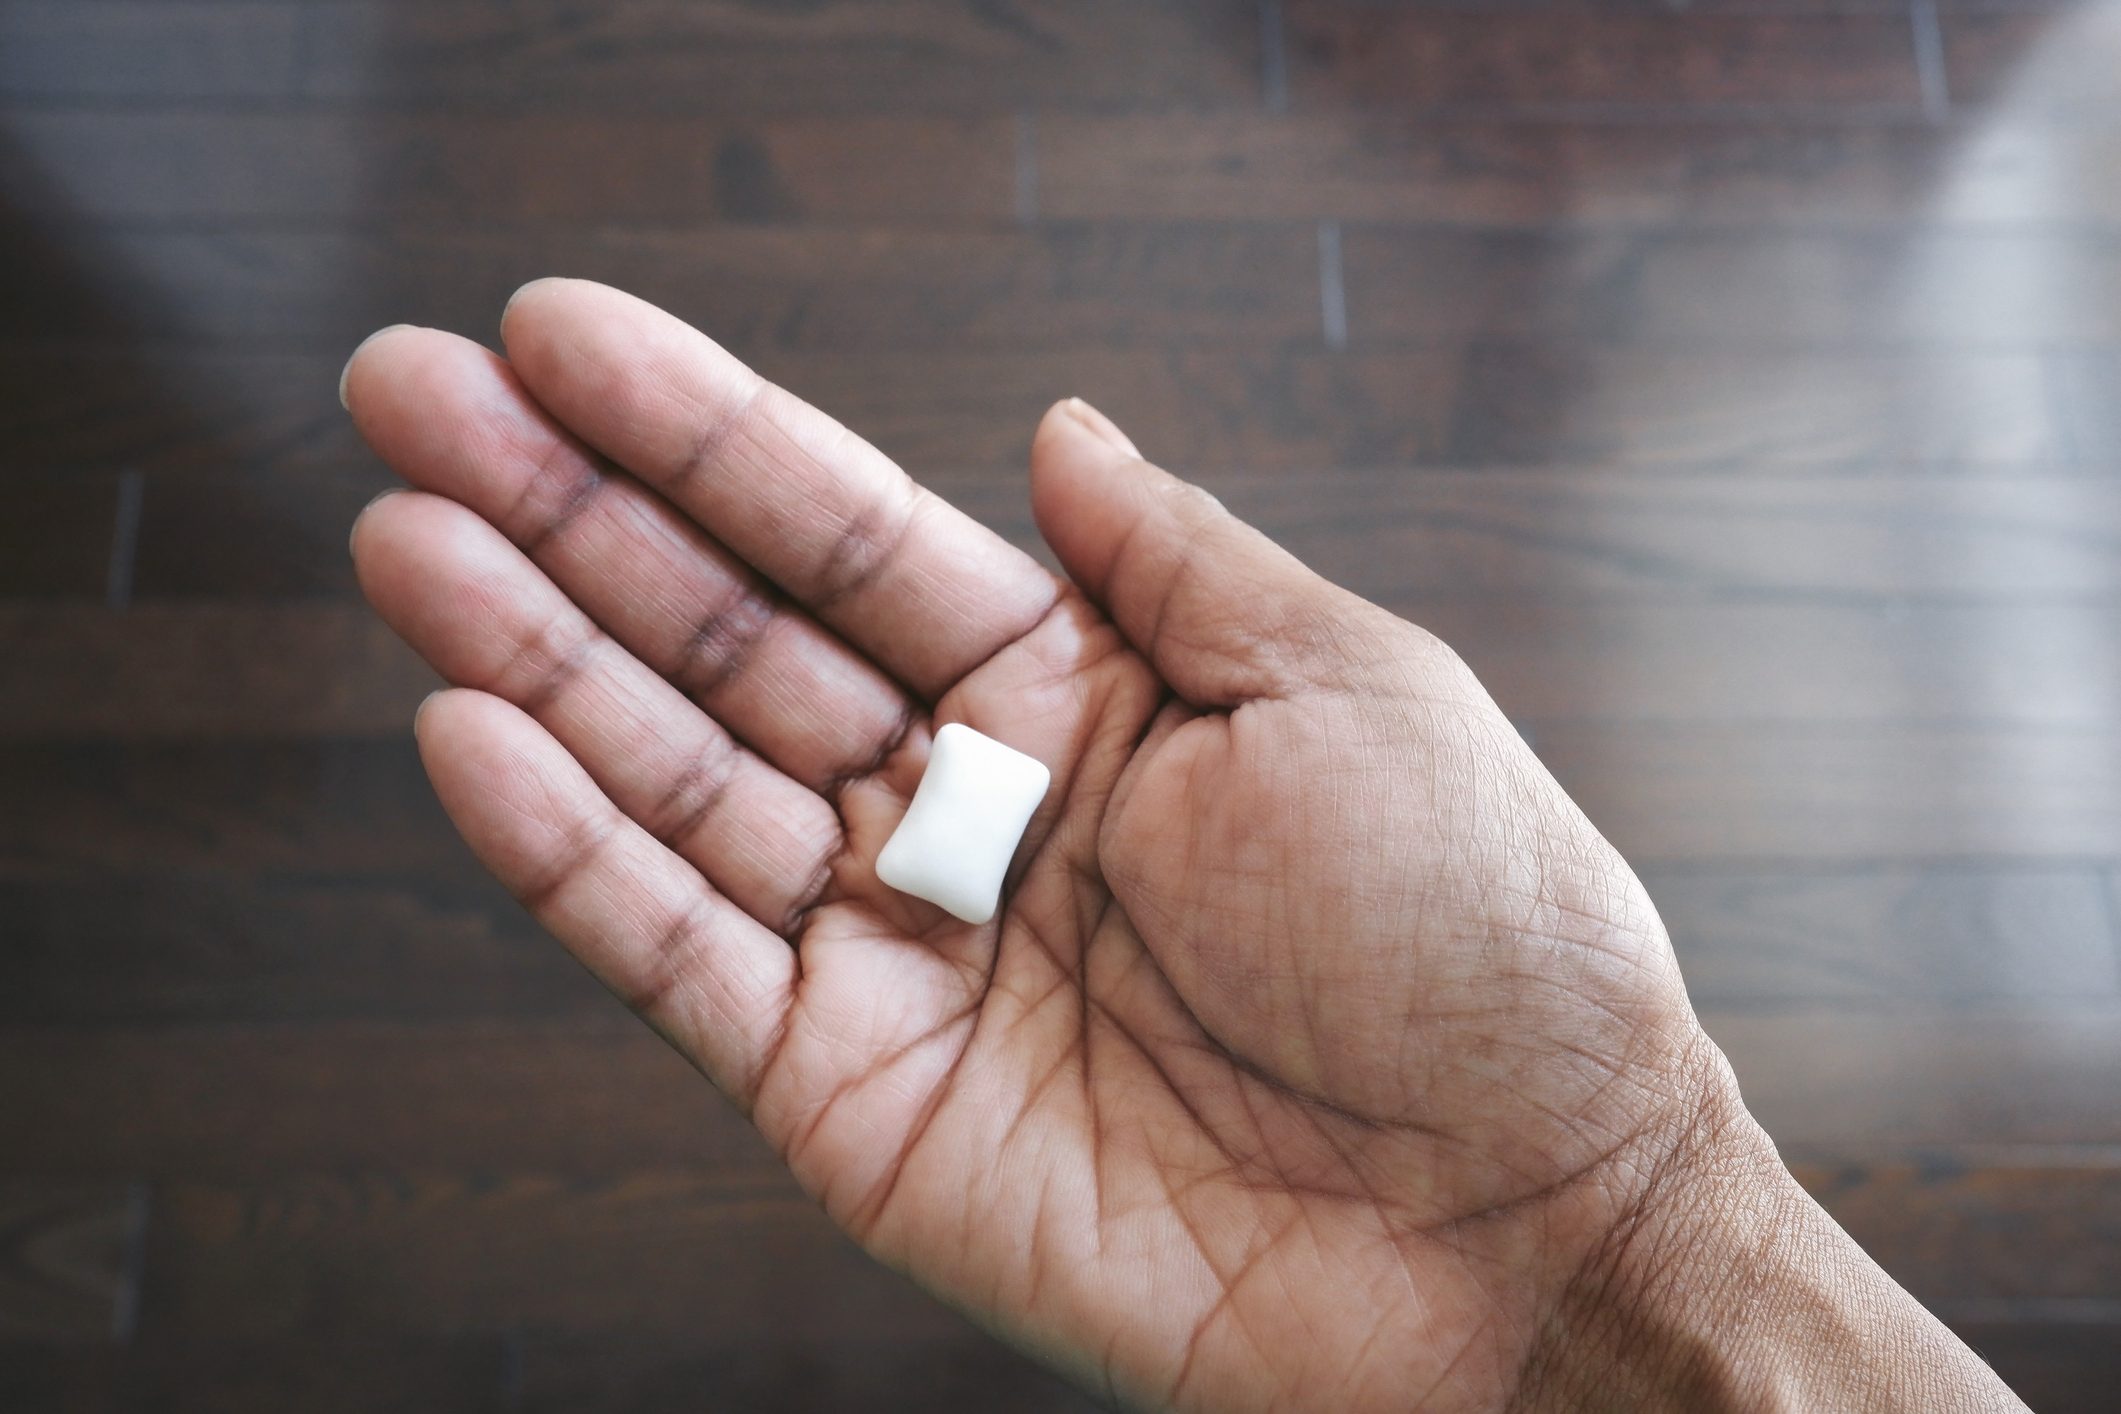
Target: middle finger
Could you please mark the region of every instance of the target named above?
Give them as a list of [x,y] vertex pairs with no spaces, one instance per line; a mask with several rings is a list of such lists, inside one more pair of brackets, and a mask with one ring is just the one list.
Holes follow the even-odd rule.
[[494,524],[599,624],[765,758],[811,788],[826,791],[873,771],[903,736],[917,708],[897,685],[654,493],[583,448],[534,403],[504,360],[474,342],[441,331],[407,328],[380,334],[363,347],[348,370],[348,402],[371,445],[412,485],[458,500]]

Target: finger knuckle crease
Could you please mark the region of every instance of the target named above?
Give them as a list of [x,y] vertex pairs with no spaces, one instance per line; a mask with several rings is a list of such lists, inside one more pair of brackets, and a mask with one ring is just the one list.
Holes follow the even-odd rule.
[[560,629],[548,624],[529,636],[515,650],[498,678],[502,685],[521,684],[512,697],[516,704],[534,717],[543,713],[583,674],[601,641],[595,633]]
[[542,460],[508,518],[513,523],[528,517],[532,526],[519,542],[525,553],[534,557],[581,519],[598,498],[608,478],[592,460],[582,456],[564,442],[556,442]]
[[668,787],[653,813],[657,824],[650,832],[662,843],[672,848],[693,836],[717,810],[726,795],[735,772],[737,753],[733,744],[723,740],[697,754]]
[[610,838],[616,825],[606,822],[584,822],[575,829],[556,863],[538,880],[519,889],[517,896],[522,905],[533,914],[542,913],[565,888],[588,867]]
[[922,501],[911,495],[889,510],[872,503],[861,508],[840,529],[818,567],[808,599],[821,610],[850,598],[877,581],[898,557],[922,512]]
[[699,911],[695,908],[679,915],[658,934],[644,961],[642,973],[627,990],[625,1000],[632,1009],[646,1016],[656,1016],[664,1013],[687,973],[686,961],[706,923]]
[[772,385],[762,378],[754,378],[748,387],[732,401],[720,408],[702,427],[666,481],[665,490],[680,488],[704,475],[742,435],[750,423],[761,411]]
[[691,695],[702,698],[742,677],[778,614],[775,606],[755,590],[740,589],[727,604],[701,618],[679,651],[674,679]]

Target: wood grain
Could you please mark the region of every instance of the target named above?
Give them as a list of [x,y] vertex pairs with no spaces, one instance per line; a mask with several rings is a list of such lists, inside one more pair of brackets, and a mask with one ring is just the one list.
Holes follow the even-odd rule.
[[2068,436],[2075,456],[2086,465],[2109,469],[2121,464],[2121,352],[2107,351],[2052,356],[2051,365]]
[[[741,349],[762,371],[825,409],[922,475],[944,469],[1018,472],[1039,414],[1072,390],[1119,419],[1152,457],[1189,470],[1604,462],[1640,466],[2051,468],[2070,460],[2047,366],[2035,353],[1673,351],[1523,344],[1333,354],[1323,350],[1075,350],[842,356],[827,352]],[[0,354],[0,377],[23,391],[0,410],[0,434],[25,463],[86,470],[143,468],[152,509],[161,472],[249,474],[261,488],[314,468],[372,467],[332,394],[346,352],[314,356],[213,351],[125,358],[100,353]]]
[[1990,998],[2077,998],[2121,995],[2121,935],[2117,935],[2109,874],[2092,866],[2037,865],[2017,868],[1964,864],[1799,869],[1723,864],[1689,866],[1636,861],[1673,939],[1691,994],[1700,1005],[1741,1007],[1807,1002],[1847,1003]]
[[429,674],[358,606],[344,536],[389,472],[369,458],[330,392],[355,339],[408,318],[492,340],[501,300],[530,274],[592,274],[664,300],[1018,543],[1035,548],[1024,462],[1039,413],[1078,394],[1322,571],[1437,631],[1461,649],[1658,899],[1710,1028],[1801,1177],[1865,1245],[2044,1410],[2105,1410],[2121,1378],[2120,796],[2121,428],[2121,8],[2102,0],[1421,0],[816,0],[530,0],[9,0],[0,12],[0,1099],[0,1408],[33,1412],[1084,1409],[1089,1402],[857,1257],[798,1194],[757,1136],[485,879],[434,802],[405,730]]
[[1342,238],[1352,343],[1465,338],[1605,339],[1695,347],[1954,346],[1990,350],[2015,346],[2106,345],[2121,337],[2121,236],[2071,232],[1803,233],[1712,232],[1472,234],[1363,224],[1349,227]]
[[253,0],[100,0],[86,7],[61,0],[19,0],[10,6],[0,96],[15,98],[295,99],[546,108],[569,106],[709,112],[1005,109],[1027,101],[1087,103],[1243,101],[1257,95],[1260,29],[1255,9],[1243,0],[1105,0],[1020,14],[952,0],[835,0],[790,10],[720,1],[629,0],[585,14],[554,4],[521,9],[484,0],[443,0],[411,7],[385,0],[261,7]]
[[900,1391],[916,1391],[924,1407],[1020,1411],[1024,1414],[1087,1414],[1107,1407],[979,1333],[879,1344],[856,1337],[826,1340],[794,1332],[739,1348],[697,1340],[661,1340],[591,1334],[533,1341],[525,1353],[521,1408],[531,1414],[557,1414],[583,1410],[624,1411],[628,1414],[689,1414],[703,1408],[758,1414],[793,1408],[825,1414],[867,1414]]
[[[1450,600],[1785,596],[1855,602],[1919,598],[1967,603],[2099,601],[2121,589],[2121,491],[2095,474],[2027,474],[1957,466],[1947,474],[1844,473],[1833,464],[1695,463],[1456,468],[1393,466],[1204,470],[1166,457],[1323,574],[1382,601],[1412,607]],[[134,590],[140,601],[350,598],[356,591],[344,543],[351,522],[372,494],[396,482],[380,465],[251,473],[180,472],[157,476],[144,506]],[[1028,549],[1038,546],[1025,480],[1008,467],[988,470],[919,466],[926,484]]]
[[129,0],[108,4],[72,4],[62,0],[18,0],[0,11],[0,99],[216,97],[254,99],[287,95],[295,88],[306,21],[301,7],[236,3],[158,4]]
[[1528,230],[1595,228],[1774,229],[1922,226],[1926,229],[2068,225],[2110,229],[2121,222],[2121,194],[2095,176],[2121,160],[2121,130],[2082,122],[1876,123],[1842,127],[1709,114],[1683,125],[1579,117],[1437,118],[1388,107],[1361,113],[1053,114],[1037,127],[1039,213],[1054,219],[1323,219]]
[[1940,1151],[1913,1162],[1799,1161],[1794,1172],[1843,1227],[1918,1298],[1947,1309],[1955,1302],[2026,1303],[2103,1299],[2121,1276],[2121,1173],[2112,1154],[2059,1155],[2048,1163],[1976,1151]]
[[1536,747],[1553,772],[1624,855],[1643,858],[1909,861],[1938,857],[2034,860],[2045,857],[2112,858],[2121,848],[2121,739],[2110,726],[1996,729],[1974,725],[1541,723],[1532,732]]
[[690,115],[515,112],[157,110],[152,119],[89,107],[17,108],[0,125],[0,177],[12,216],[52,225],[150,221],[194,223],[325,220],[356,230],[379,220],[475,221],[479,224],[728,221],[999,221],[1012,216],[1015,200],[1016,123],[1009,115],[917,116],[870,113],[832,117],[789,115],[706,120]]
[[1212,472],[1200,478],[1229,506],[1333,579],[1386,602],[1517,601],[1571,605],[1590,599],[1659,605],[1782,601],[1907,605],[1908,599],[1994,606],[2033,600],[2071,614],[2121,589],[2121,489],[2096,476],[1942,475],[1810,473],[1749,463],[1626,470],[1590,465],[1465,470],[1341,469],[1301,474]]
[[251,1338],[323,1325],[399,1331],[504,1331],[515,1327],[691,1337],[738,1345],[774,1343],[794,1330],[827,1342],[839,1337],[914,1342],[958,1334],[961,1320],[861,1253],[784,1175],[754,1179],[649,1171],[591,1180],[527,1175],[472,1179],[394,1172],[317,1176],[256,1188],[174,1185],[156,1191],[159,1220],[150,1253],[143,1315],[168,1335],[202,1339]]
[[1480,463],[1614,463],[1687,469],[1801,467],[1872,471],[1883,468],[1983,468],[2054,465],[2074,456],[2047,361],[2038,352],[1707,349],[1684,353],[1668,349],[1530,340],[1474,347],[1465,360],[1450,449],[1456,461]]
[[0,1029],[0,1056],[10,1083],[0,1090],[0,1177],[22,1172],[106,1181],[183,1178],[225,1181],[286,1170],[389,1169],[611,1176],[646,1168],[699,1170],[730,1178],[781,1174],[781,1165],[751,1129],[683,1060],[614,1003],[605,1016],[546,1022],[339,1023]]
[[1792,1160],[1820,1150],[1871,1152],[1970,1145],[2112,1145],[2121,1134],[2121,1106],[2106,1079],[2121,1062],[2121,1008],[2108,998],[2077,1001],[1924,1007],[1905,1003],[1848,1009],[1792,1008],[1776,1011],[1703,1009],[1702,1021],[1734,1065],[1748,1106]]
[[[39,1170],[82,1177],[235,1180],[260,1170],[363,1168],[614,1176],[646,1168],[701,1168],[730,1175],[778,1173],[778,1160],[672,1051],[614,1007],[608,1021],[308,1024],[101,1030],[12,1027],[0,1032],[0,1056],[13,1080],[0,1097],[0,1154],[19,1154],[34,1135]],[[2121,1144],[2121,1098],[2102,1080],[2116,1064],[2121,1008],[2109,1000],[1850,1010],[1709,1010],[1703,1019],[1742,1077],[1747,1101],[1780,1142],[1799,1148],[1971,1144]]]
[[0,738],[92,739],[114,735],[187,739],[330,736],[367,733],[405,736],[418,701],[444,684],[372,614],[358,607],[150,607],[119,613],[97,608],[40,612],[0,608],[0,648],[23,669],[0,687]]
[[2101,1414],[2111,1390],[2121,1383],[2121,1327],[2111,1322],[2027,1319],[2015,1321],[1984,1316],[1954,1316],[1950,1322],[1957,1333],[1988,1361],[2030,1407],[2059,1414]]
[[10,1342],[107,1343],[129,1334],[137,1298],[135,1269],[130,1244],[140,1216],[137,1194],[128,1187],[25,1182],[0,1176],[0,1349]]
[[475,867],[434,799],[407,732],[393,740],[214,744],[185,742],[115,748],[90,744],[0,747],[0,787],[11,801],[34,802],[34,809],[0,812],[0,873],[18,878],[109,879],[121,872],[148,877],[188,875],[244,880],[266,870],[331,876],[462,877]]
[[221,1343],[146,1340],[124,1351],[0,1343],[0,1401],[21,1414],[279,1414],[298,1409],[307,1414],[369,1414],[381,1408],[411,1414],[507,1414],[512,1371],[519,1363],[519,1343],[500,1337],[400,1339],[340,1330],[321,1336]]
[[1366,4],[1359,0],[1288,0],[1291,102],[1311,110],[1363,103],[1403,109],[1463,105],[1591,103],[1764,105],[1910,111],[1919,104],[1917,73],[1904,17],[1825,13],[1797,15],[1694,15],[1562,10],[1541,12]]
[[1953,97],[1962,104],[2058,114],[2101,121],[2114,115],[2113,57],[2121,47],[2121,8],[2105,2],[2075,6],[2037,4],[2023,8],[1957,7],[1946,14],[1943,24],[1945,68]]
[[[2081,673],[2085,647],[2121,635],[2121,602],[1910,603],[1894,599],[1696,602],[1681,587],[1565,603],[1444,596],[1434,600],[1396,584],[1340,541],[1313,558],[1320,569],[1453,644],[1512,717],[1529,720],[1827,724],[1884,723],[2099,727],[2110,723],[2117,705],[2112,685]],[[350,605],[156,604],[116,613],[100,607],[0,609],[0,647],[20,671],[0,686],[0,743],[404,739],[418,702],[443,682],[362,606]],[[1420,535],[1407,535],[1410,554],[1424,548]],[[1403,540],[1384,533],[1364,545]]]
[[0,881],[0,915],[8,919],[9,947],[0,951],[0,1024],[200,1023],[378,1018],[406,1019],[486,1016],[611,1018],[616,1004],[498,885],[466,868],[461,875],[404,879],[128,877],[94,882]]
[[[261,1188],[182,1184],[160,1189],[145,1311],[164,1333],[210,1342],[329,1324],[406,1332],[536,1328],[675,1338],[710,1331],[712,1344],[777,1343],[795,1329],[817,1342],[944,1341],[962,1332],[958,1320],[859,1253],[786,1179],[735,1183],[686,1173],[645,1171],[604,1181],[529,1175],[477,1180],[399,1173],[311,1176]],[[2121,1230],[2121,1178],[2108,1158],[2033,1162],[1943,1150],[1918,1161],[1800,1160],[1797,1175],[1882,1265],[1926,1301],[2097,1299],[2117,1277],[2112,1251]]]
[[198,468],[160,472],[145,481],[132,584],[136,600],[207,598],[268,605],[326,597],[346,600],[359,594],[347,541],[355,518],[373,496],[404,483],[374,458],[277,467],[269,457],[264,466]]
[[0,485],[10,512],[0,519],[0,600],[102,600],[107,592],[119,500],[115,474],[83,474],[9,470]]
[[[646,227],[496,229],[413,226],[352,231],[209,229],[114,231],[102,237],[108,304],[85,312],[67,291],[29,292],[0,310],[0,339],[109,339],[344,352],[375,327],[404,322],[487,333],[516,287],[556,270],[613,284],[685,315],[723,341],[750,351],[781,346],[832,350],[1112,348],[1140,344],[1265,344],[1318,340],[1317,249],[1309,225],[1044,227],[1036,231]],[[37,236],[0,229],[0,262],[27,261]]]

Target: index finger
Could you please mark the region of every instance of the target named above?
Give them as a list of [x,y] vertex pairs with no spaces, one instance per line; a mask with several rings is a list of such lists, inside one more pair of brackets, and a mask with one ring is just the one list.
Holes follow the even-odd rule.
[[711,534],[919,695],[932,700],[1004,646],[1027,634],[1057,602],[1061,586],[1039,563],[917,484],[883,454],[822,412],[765,380],[696,329],[633,296],[591,282],[550,278],[522,288],[504,313],[502,334],[511,365],[539,403],[581,437],[663,494]]

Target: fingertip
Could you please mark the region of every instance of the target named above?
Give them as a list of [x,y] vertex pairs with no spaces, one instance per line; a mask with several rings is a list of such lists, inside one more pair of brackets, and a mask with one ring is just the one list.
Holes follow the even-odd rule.
[[354,555],[358,563],[364,524],[368,524],[379,506],[389,498],[402,494],[406,488],[400,487],[389,487],[379,492],[369,500],[357,514],[350,528],[348,545],[350,554]]
[[458,762],[465,759],[486,757],[485,746],[503,738],[516,719],[531,720],[502,699],[473,688],[447,686],[429,693],[416,708],[413,721],[414,735],[432,777],[436,775],[435,764],[439,761]]
[[423,722],[431,706],[447,689],[438,689],[427,694],[416,707],[413,719],[413,730],[416,740],[420,737]]
[[499,322],[504,334],[512,316],[528,297],[535,298],[535,292],[544,288],[567,283],[565,277],[555,276],[543,276],[531,280],[518,287],[506,302]]
[[1061,412],[1080,429],[1106,445],[1135,459],[1140,459],[1142,455],[1132,439],[1104,413],[1080,397],[1071,397],[1058,405]]
[[353,373],[364,352],[387,336],[416,326],[401,323],[387,326],[372,333],[358,343],[343,367],[338,382],[338,397],[343,409],[351,412],[351,394]]

